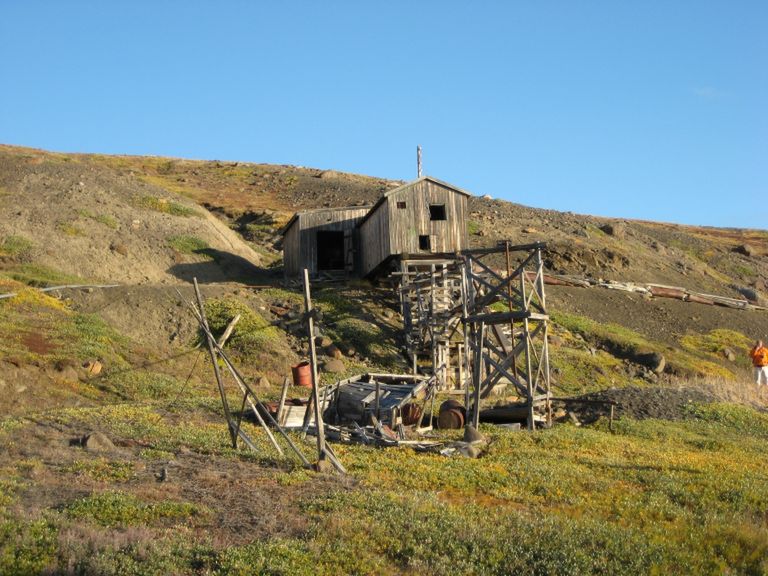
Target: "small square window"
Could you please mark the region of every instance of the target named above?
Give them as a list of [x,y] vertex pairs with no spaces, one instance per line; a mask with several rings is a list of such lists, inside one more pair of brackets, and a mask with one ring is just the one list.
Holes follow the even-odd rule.
[[442,221],[446,220],[446,210],[444,204],[438,205],[429,205],[430,216],[430,220],[435,221]]
[[397,204],[397,208],[400,209],[406,209],[407,207],[406,202],[404,201],[398,201]]
[[422,250],[430,250],[431,248],[430,236],[428,235],[420,235],[419,238],[419,249]]

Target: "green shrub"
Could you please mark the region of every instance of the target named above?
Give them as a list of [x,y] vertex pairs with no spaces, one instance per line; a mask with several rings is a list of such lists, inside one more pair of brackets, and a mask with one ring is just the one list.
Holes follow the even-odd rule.
[[228,345],[245,354],[252,354],[279,340],[280,334],[278,330],[272,326],[260,315],[254,311],[250,307],[234,298],[229,297],[220,299],[208,299],[205,304],[206,314],[211,331],[217,337],[222,334],[232,319],[239,314],[241,318],[234,330]]
[[71,237],[75,237],[84,236],[85,232],[80,228],[74,224],[69,222],[60,222],[56,227],[64,234]]
[[183,519],[199,513],[198,508],[191,503],[166,501],[151,504],[142,502],[134,496],[121,492],[111,491],[97,494],[77,500],[66,508],[67,515],[72,518],[86,519],[102,526],[120,526],[149,524],[168,519],[173,520]]
[[135,201],[137,207],[153,210],[159,212],[181,217],[199,216],[198,211],[177,202],[153,196],[144,196]]
[[34,248],[34,244],[29,240],[22,236],[11,235],[6,237],[0,245],[0,257],[7,257],[19,262],[29,262],[32,258]]
[[174,377],[165,374],[138,369],[131,369],[109,376],[107,382],[119,396],[133,400],[167,399],[172,397],[182,389],[182,383]]
[[99,359],[109,362],[114,367],[124,367],[126,363],[122,355],[122,350],[128,343],[128,339],[95,314],[76,313],[52,327],[52,340],[60,345],[57,355],[65,359],[73,358],[80,361]]
[[19,576],[42,574],[55,560],[57,530],[48,520],[38,520],[31,522],[14,519],[12,520],[0,520],[0,574]]
[[63,469],[65,472],[88,477],[97,481],[123,482],[129,480],[133,475],[133,464],[129,462],[119,461],[111,461],[103,457],[92,460],[77,460]]
[[46,266],[35,264],[20,264],[12,267],[4,272],[5,275],[19,282],[21,282],[29,286],[42,287],[70,284],[84,283],[84,279],[77,276],[61,272],[57,270]]
[[170,247],[179,252],[185,254],[200,254],[209,249],[210,247],[204,240],[192,235],[177,235],[167,238],[167,242]]

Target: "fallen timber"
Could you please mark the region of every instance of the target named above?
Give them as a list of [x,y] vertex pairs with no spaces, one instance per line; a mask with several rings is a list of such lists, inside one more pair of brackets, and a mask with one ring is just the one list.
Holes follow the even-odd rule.
[[[683,287],[665,285],[653,283],[631,282],[624,282],[612,280],[597,280],[586,278],[579,278],[565,275],[543,274],[543,280],[545,285],[554,285],[589,288],[593,287],[630,292],[650,296],[656,298],[666,298],[706,305],[715,305],[742,310],[763,311],[768,310],[766,306],[759,305],[743,298],[736,298],[699,292]],[[534,273],[527,272],[528,276]]]

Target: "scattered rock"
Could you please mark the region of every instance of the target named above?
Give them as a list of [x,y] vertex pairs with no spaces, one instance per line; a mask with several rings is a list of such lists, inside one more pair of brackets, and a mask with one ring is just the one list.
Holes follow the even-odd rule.
[[344,356],[341,350],[335,344],[331,344],[325,348],[324,352],[328,357],[336,359],[340,359]]
[[758,292],[754,289],[747,287],[741,286],[737,286],[736,289],[742,296],[752,303],[757,303],[760,299]]
[[389,319],[395,318],[394,317],[395,315],[393,311],[389,309],[385,309],[383,312],[383,314],[384,318]]
[[334,358],[327,361],[323,366],[323,371],[329,373],[343,373],[346,369],[343,361],[339,359]]
[[481,454],[481,450],[477,447],[471,444],[457,443],[458,445],[456,447],[458,454],[465,457],[474,459],[478,458]]
[[333,464],[329,460],[325,459],[320,459],[312,465],[315,472],[322,473],[326,473],[324,474],[331,473],[334,469]]
[[563,343],[563,339],[559,336],[553,334],[548,336],[548,340],[549,344],[556,346],[561,346]]
[[82,437],[81,442],[82,447],[89,451],[96,452],[105,452],[114,451],[115,447],[111,440],[107,436],[100,432],[96,431],[88,434]]
[[267,377],[262,375],[257,378],[256,378],[255,382],[256,386],[263,388],[268,388],[272,385],[271,384]]
[[339,342],[338,347],[345,356],[349,357],[353,357],[356,353],[356,349],[352,346],[348,344],[344,343],[340,343]]
[[522,228],[522,233],[527,234],[533,234],[538,232],[539,231],[535,228],[532,227]]
[[85,362],[82,366],[85,370],[88,377],[93,377],[98,376],[102,371],[103,365],[97,360]]
[[611,223],[606,223],[600,226],[600,230],[607,234],[607,235],[612,236],[618,239],[624,239],[626,236],[626,225],[622,222],[615,222]]
[[484,200],[492,200],[492,196],[491,196],[487,194],[480,197]]
[[463,438],[464,442],[473,443],[482,443],[486,441],[486,438],[475,427],[471,425],[467,425],[465,428],[464,436]]
[[755,254],[754,248],[748,244],[742,244],[733,248],[733,252],[734,252],[750,257]]
[[660,374],[663,372],[666,365],[666,360],[663,354],[656,352],[652,352],[650,353],[640,354],[636,356],[635,360],[640,364],[655,373]]
[[735,352],[731,349],[726,347],[722,351],[723,356],[728,360],[728,361],[733,362],[736,360],[736,356]]
[[319,347],[325,348],[331,346],[333,343],[332,339],[326,336],[318,336],[315,338],[315,342],[316,346],[321,346]]
[[51,376],[54,382],[58,384],[71,383],[75,383],[80,381],[80,376],[75,368],[69,365],[62,365],[61,367],[57,367],[56,371]]
[[127,256],[128,254],[128,249],[126,245],[121,243],[115,243],[113,242],[110,246],[110,250],[123,256]]

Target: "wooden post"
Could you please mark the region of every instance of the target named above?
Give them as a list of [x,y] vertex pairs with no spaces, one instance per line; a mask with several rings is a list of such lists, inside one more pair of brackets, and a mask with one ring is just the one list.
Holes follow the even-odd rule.
[[318,461],[321,462],[328,460],[342,473],[346,472],[343,467],[326,445],[324,425],[322,411],[322,407],[319,399],[316,351],[315,347],[313,310],[310,293],[310,287],[308,271],[305,267],[303,271],[304,291],[305,307],[306,311],[309,342],[312,388],[312,402],[314,406],[314,411],[318,456]]
[[[468,259],[462,269],[462,315],[464,319],[468,316],[471,278],[471,259]],[[464,359],[466,367],[466,371],[471,378],[473,374],[470,368],[473,355],[473,350],[470,344],[470,328],[468,322],[463,322],[464,346]],[[469,376],[466,381],[462,381],[465,393],[465,409],[468,410],[470,406],[470,393]]]
[[486,324],[481,320],[479,328],[479,340],[478,348],[474,356],[475,360],[473,383],[474,393],[472,420],[472,424],[476,429],[479,425],[480,401],[480,385],[483,378],[483,363],[486,334]]
[[[546,390],[546,413],[548,426],[552,425],[551,383],[548,342],[548,322],[545,321],[544,327],[542,333],[543,342],[542,349],[542,357],[540,361],[543,365],[543,373]],[[546,315],[546,299],[544,277],[543,263],[541,255],[541,248],[536,248],[536,261],[538,282],[537,283],[537,290],[542,310]]]
[[230,337],[235,327],[240,320],[242,315],[237,314],[229,323],[221,337],[219,339],[218,344],[222,349]]
[[222,379],[218,364],[218,360],[208,325],[203,302],[198,283],[196,278],[193,278],[194,288],[199,310],[200,318],[200,322],[206,333],[206,340],[210,358],[212,362],[214,373],[221,399],[233,448],[237,448],[237,434],[233,423],[233,419],[224,388]]
[[[525,355],[526,375],[526,382],[528,409],[528,430],[535,430],[534,416],[535,412],[534,407],[534,392],[532,372],[531,351],[531,342],[528,319],[524,317],[523,322],[523,337],[525,341],[524,351]],[[524,269],[520,275],[520,281],[523,311],[527,311],[528,307],[526,293],[526,274]]]
[[318,387],[317,362],[314,334],[314,320],[312,314],[313,309],[312,307],[308,271],[305,267],[303,271],[303,283],[309,345],[309,351],[311,368],[312,400],[315,420],[318,455],[319,460],[326,460],[324,428],[322,418],[322,410],[319,402]]
[[[509,240],[505,241],[506,265],[506,278],[508,279],[511,274],[511,266],[510,245]],[[508,298],[508,308],[511,313],[514,308],[512,300],[513,298],[513,292],[511,282],[508,282],[507,286]],[[510,337],[511,349],[514,350],[515,346],[514,324],[514,320],[510,319]],[[512,361],[512,372],[515,377],[518,377],[516,361]]]
[[284,379],[277,411],[276,416],[276,420],[279,425],[283,425],[282,417],[286,399],[290,381],[290,378],[286,376]]

